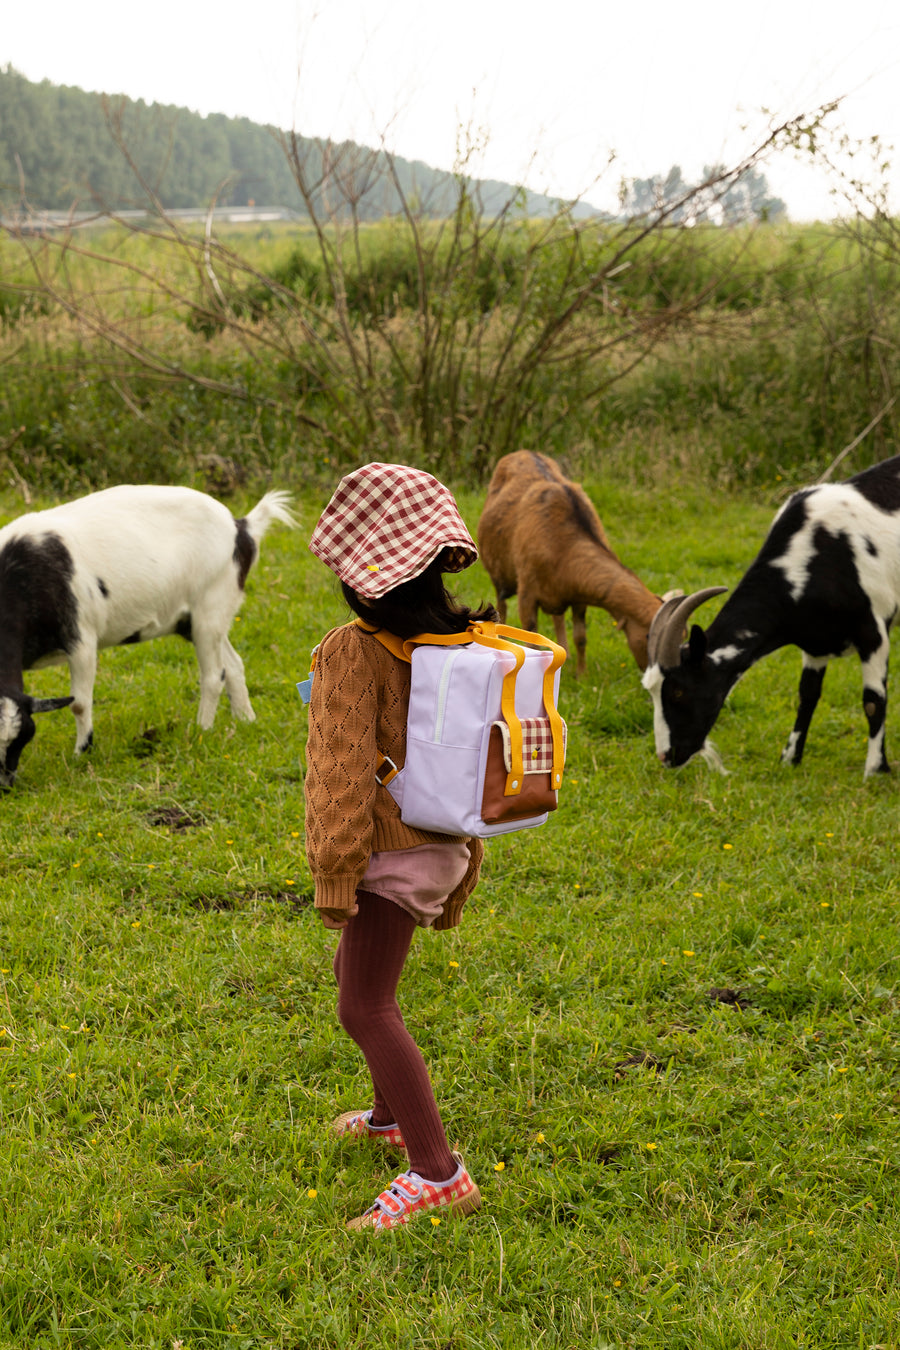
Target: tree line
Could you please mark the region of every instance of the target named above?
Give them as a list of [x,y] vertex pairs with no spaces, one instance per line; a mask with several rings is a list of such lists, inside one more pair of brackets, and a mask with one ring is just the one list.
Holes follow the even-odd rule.
[[[146,207],[148,191],[163,209],[204,208],[214,199],[221,206],[269,205],[308,211],[297,183],[291,150],[294,137],[272,126],[222,114],[201,115],[182,107],[89,92],[76,87],[30,81],[9,65],[0,69],[0,214],[20,213],[23,207],[41,211],[118,211]],[[340,175],[339,197],[354,200],[357,218],[372,220],[399,212],[413,199],[434,219],[452,214],[457,200],[457,175],[391,155],[390,173],[369,148],[296,138],[306,163],[315,162],[323,193],[329,189],[329,175]],[[672,223],[738,223],[751,220],[773,220],[786,214],[785,202],[770,195],[764,173],[755,167],[723,194],[713,191],[707,201],[676,164],[667,172],[624,184],[619,209],[627,218],[663,211]],[[500,211],[509,200],[513,185],[493,180],[472,182],[485,213]],[[560,204],[543,195],[521,190],[518,201],[525,216],[553,216]],[[573,206],[572,215],[598,217],[604,214],[583,202]],[[719,182],[724,166],[705,168],[702,181]]]
[[782,199],[771,195],[765,175],[759,167],[751,165],[742,176],[729,182],[724,190],[717,186],[708,191],[705,184],[720,185],[725,165],[705,165],[699,184],[685,180],[680,165],[673,165],[665,175],[657,174],[645,179],[636,178],[625,184],[621,196],[623,210],[627,216],[643,216],[666,210],[670,223],[691,225],[703,222],[726,225],[733,225],[753,221],[774,221],[786,216],[788,208]]
[[[45,81],[31,82],[9,65],[0,69],[0,213],[9,214],[25,207],[38,210],[121,210],[146,207],[148,190],[164,210],[207,206],[214,198],[221,206],[278,205],[306,212],[288,149],[293,137],[277,128],[222,114],[202,116],[185,108],[96,93]],[[379,170],[371,150],[349,144],[337,145],[298,137],[305,160],[318,160],[318,178],[326,192],[330,172],[341,174],[340,196],[358,199],[357,214],[364,219],[377,219],[402,209],[405,201],[416,199],[436,218],[452,212],[456,199],[456,176],[421,163],[391,156],[391,173]],[[477,180],[477,193],[486,212],[497,211],[509,198],[511,185],[491,180]],[[558,205],[543,195],[522,191],[522,207],[528,215],[551,215]]]

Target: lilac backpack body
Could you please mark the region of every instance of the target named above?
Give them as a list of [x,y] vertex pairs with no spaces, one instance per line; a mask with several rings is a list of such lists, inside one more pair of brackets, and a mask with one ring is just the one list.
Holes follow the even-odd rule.
[[398,802],[403,822],[415,828],[458,836],[488,837],[543,824],[556,808],[565,755],[565,725],[557,709],[560,668],[566,658],[565,650],[542,635],[497,624],[477,623],[460,635],[422,634],[405,642],[387,633],[372,633],[396,655],[411,662],[411,680],[405,763],[401,769],[380,754],[376,777]]

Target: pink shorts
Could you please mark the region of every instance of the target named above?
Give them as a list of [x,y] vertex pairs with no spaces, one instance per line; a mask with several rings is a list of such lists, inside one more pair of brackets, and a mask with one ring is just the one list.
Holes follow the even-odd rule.
[[420,926],[430,926],[441,914],[446,900],[464,878],[469,865],[470,857],[466,841],[454,838],[445,843],[428,843],[403,850],[376,852],[371,855],[366,873],[359,884],[359,888],[391,900],[412,915]]

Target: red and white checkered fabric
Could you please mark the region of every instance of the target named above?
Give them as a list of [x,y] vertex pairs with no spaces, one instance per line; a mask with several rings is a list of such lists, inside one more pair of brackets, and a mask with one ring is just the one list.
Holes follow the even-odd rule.
[[477,549],[460,515],[452,494],[440,481],[424,471],[401,465],[370,463],[345,476],[320,517],[308,548],[346,584],[367,598],[376,599],[398,585],[421,574],[442,550],[448,550],[442,570],[458,573],[477,559]]
[[[534,773],[550,773],[553,767],[553,745],[551,724],[546,717],[521,718],[523,742],[523,770],[525,774]],[[498,721],[493,724],[498,727],[502,736],[505,766],[508,772],[512,772],[511,741],[508,725],[503,721]],[[563,751],[566,747],[567,729],[563,720]]]
[[394,1124],[383,1127],[372,1127],[371,1122],[372,1109],[365,1111],[347,1112],[338,1117],[332,1122],[331,1131],[335,1137],[351,1137],[357,1139],[366,1139],[401,1149],[405,1149],[405,1143],[399,1126]]
[[464,1166],[458,1153],[453,1153],[459,1164],[456,1174],[448,1181],[441,1184],[428,1183],[412,1171],[400,1174],[364,1214],[347,1226],[355,1229],[368,1228],[381,1231],[405,1224],[420,1214],[430,1211],[442,1214],[461,1216],[477,1210],[481,1203],[480,1192]]

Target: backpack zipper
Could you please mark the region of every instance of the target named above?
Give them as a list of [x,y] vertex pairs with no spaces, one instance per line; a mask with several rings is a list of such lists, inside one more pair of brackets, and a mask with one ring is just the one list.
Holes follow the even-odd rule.
[[442,668],[437,694],[437,702],[434,727],[433,743],[441,743],[446,706],[449,690],[449,682],[453,664],[459,654],[459,649],[449,652]]

